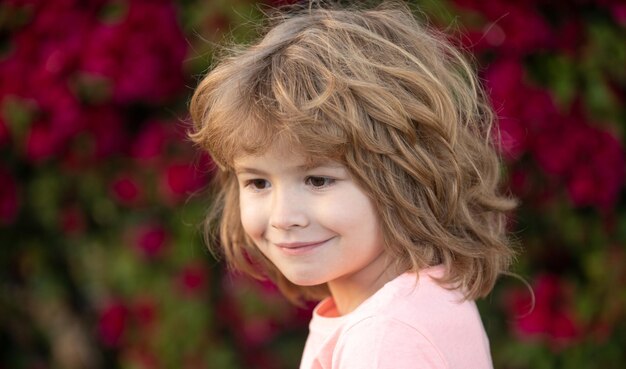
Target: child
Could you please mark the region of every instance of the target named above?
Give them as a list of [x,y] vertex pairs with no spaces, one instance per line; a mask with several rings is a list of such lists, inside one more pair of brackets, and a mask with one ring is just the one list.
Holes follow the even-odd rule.
[[286,15],[258,42],[223,59],[199,84],[189,108],[196,127],[190,137],[210,153],[218,166],[219,194],[207,223],[211,229],[218,222],[220,248],[230,266],[258,278],[270,278],[291,301],[322,300],[314,310],[300,368],[492,368],[489,344],[473,299],[489,294],[498,275],[506,271],[513,253],[504,233],[504,213],[514,207],[514,201],[497,193],[499,160],[490,142],[492,115],[468,63],[442,36],[421,26],[404,5],[388,4],[371,10],[305,9]]

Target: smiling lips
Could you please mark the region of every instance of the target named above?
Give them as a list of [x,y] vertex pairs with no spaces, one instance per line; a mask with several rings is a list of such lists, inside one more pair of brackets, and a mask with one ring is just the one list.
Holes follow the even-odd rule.
[[284,243],[276,243],[275,245],[285,253],[291,255],[299,255],[307,253],[321,246],[331,239],[321,241],[315,242],[306,242]]

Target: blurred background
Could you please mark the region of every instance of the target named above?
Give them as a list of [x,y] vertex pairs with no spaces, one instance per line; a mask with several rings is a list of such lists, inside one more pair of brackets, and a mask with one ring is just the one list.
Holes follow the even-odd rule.
[[[239,0],[1,0],[0,5],[0,369],[156,368],[297,368],[306,333],[310,309],[298,309],[285,302],[274,286],[227,273],[201,243],[200,223],[211,200],[203,191],[211,176],[211,160],[186,141],[186,105],[199,76],[210,67],[216,44],[228,39],[243,43],[255,37],[254,22],[262,17],[259,6],[278,6],[286,2]],[[626,3],[618,0],[524,1],[489,0],[412,1],[428,19],[476,57],[478,69],[498,113],[507,186],[522,202],[509,224],[521,247],[514,271],[526,279],[535,290],[536,306],[529,314],[530,294],[520,281],[504,277],[491,295],[478,303],[491,341],[495,368],[623,368],[626,363],[626,215],[625,190]]]

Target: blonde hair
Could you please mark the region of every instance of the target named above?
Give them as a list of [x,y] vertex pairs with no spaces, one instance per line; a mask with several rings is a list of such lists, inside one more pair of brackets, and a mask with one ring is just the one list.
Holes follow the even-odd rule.
[[[222,252],[230,266],[258,278],[270,277],[290,300],[318,299],[328,295],[326,286],[303,287],[292,284],[257,249],[242,228],[239,211],[237,182],[232,169],[234,159],[243,154],[261,154],[276,140],[284,140],[311,158],[335,160],[345,165],[355,180],[371,198],[380,218],[386,250],[396,258],[399,269],[417,271],[430,265],[443,264],[447,270],[441,284],[462,288],[466,298],[474,299],[489,294],[499,274],[508,269],[514,253],[505,232],[505,213],[515,207],[515,200],[499,194],[499,159],[491,140],[494,117],[470,65],[462,54],[439,33],[422,25],[405,5],[393,3],[366,10],[310,8],[284,14],[257,43],[230,53],[201,81],[192,98],[190,109],[195,128],[190,134],[192,140],[210,153],[219,167],[217,197],[207,220],[208,241]],[[219,232],[219,244],[210,236],[216,228]]]

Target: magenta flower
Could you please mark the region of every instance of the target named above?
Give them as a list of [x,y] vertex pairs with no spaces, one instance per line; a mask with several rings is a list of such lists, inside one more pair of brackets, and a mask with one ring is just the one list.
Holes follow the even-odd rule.
[[163,174],[161,187],[165,198],[171,201],[177,202],[182,200],[192,193],[202,188],[205,184],[205,176],[196,165],[188,163],[173,163],[168,166]]
[[166,246],[169,239],[169,235],[163,226],[158,224],[148,224],[137,229],[135,237],[136,241],[135,245],[140,254],[149,259],[153,259],[159,256],[163,251]]
[[83,117],[88,123],[87,132],[89,132],[92,140],[94,141],[93,158],[97,160],[102,160],[119,153],[123,152],[128,143],[128,137],[122,116],[118,109],[112,105],[106,105],[97,108],[93,108],[86,111]]
[[163,152],[167,142],[171,135],[167,131],[165,124],[157,121],[147,123],[135,138],[132,144],[131,151],[132,156],[138,160],[144,161],[158,158]]
[[179,273],[177,277],[176,283],[179,291],[185,296],[190,297],[195,297],[199,295],[204,291],[205,291],[208,284],[208,271],[204,265],[197,263],[194,263],[185,265]]
[[100,339],[106,346],[113,347],[117,347],[121,344],[124,334],[127,329],[129,314],[128,308],[121,302],[115,301],[110,303],[101,311],[98,324],[98,330]]
[[518,115],[520,119],[533,135],[542,130],[553,126],[560,123],[563,119],[556,106],[553,96],[546,90],[538,88],[525,86],[518,89],[517,93],[519,101],[518,110]]
[[611,134],[589,125],[576,117],[563,117],[561,122],[538,133],[535,138],[533,148],[533,153],[540,167],[550,175],[560,178],[566,185],[571,201],[577,206],[595,206],[606,209],[613,207],[619,196],[624,184],[626,173],[626,160],[624,156],[624,149],[619,141]]
[[520,97],[519,90],[524,84],[525,74],[523,67],[519,60],[512,58],[503,58],[491,64],[485,75],[487,82],[487,88],[496,110],[500,109],[503,104],[507,104],[516,103]]
[[527,142],[527,130],[519,119],[514,118],[512,117],[504,116],[498,119],[498,130],[493,132],[499,134],[499,149],[507,160],[514,161],[520,158],[526,150]]
[[580,147],[585,146],[587,137],[585,133],[580,126],[571,124],[571,126],[558,127],[552,127],[539,134],[534,137],[533,153],[540,167],[549,175],[564,178],[575,164],[578,158],[576,154]]
[[575,206],[595,206],[606,209],[611,208],[618,198],[623,187],[625,178],[625,167],[624,150],[620,142],[612,135],[590,125],[584,121],[584,115],[576,105],[568,116],[559,112],[553,98],[547,91],[529,86],[524,82],[524,72],[520,62],[509,58],[493,63],[486,74],[488,90],[499,117],[498,130],[501,139],[500,147],[506,159],[513,161],[519,159],[525,152],[530,151],[541,169],[550,176],[559,180],[561,186],[566,188],[569,196]]
[[552,31],[542,16],[531,6],[526,3],[519,3],[518,6],[512,6],[499,13],[493,13],[492,20],[497,21],[497,25],[501,26],[504,34],[504,40],[502,44],[503,52],[511,52],[519,54],[533,53],[551,46],[554,38]]
[[511,59],[505,59],[493,64],[488,71],[486,76],[487,80],[487,88],[498,117],[497,129],[493,132],[499,136],[499,148],[507,159],[512,161],[518,159],[527,149],[528,129],[525,122],[520,117],[521,104],[519,89],[524,89],[523,78],[524,73],[521,65],[518,61]]
[[81,70],[110,79],[114,87],[114,100],[122,104],[137,102],[154,102],[159,103],[174,96],[183,85],[182,64],[186,54],[186,43],[177,22],[175,8],[169,2],[133,1],[129,3],[125,16],[117,22],[112,24],[104,23],[97,24],[86,43],[81,56]]
[[35,122],[30,128],[26,137],[25,154],[27,159],[31,162],[35,163],[39,163],[53,157],[58,152],[61,147],[61,140],[51,127],[43,123]]
[[112,183],[111,188],[114,196],[119,203],[129,206],[133,205],[137,203],[141,196],[141,192],[140,188],[135,179],[130,176],[120,176]]
[[572,343],[579,339],[582,329],[575,316],[571,306],[572,296],[564,282],[554,275],[540,275],[533,284],[533,290],[535,294],[535,307],[531,310],[531,298],[529,292],[525,290],[516,290],[509,294],[507,303],[513,329],[522,339],[538,339],[547,340],[556,349]]
[[567,180],[568,193],[573,203],[577,206],[597,206],[604,209],[609,209],[613,208],[623,188],[626,173],[626,161],[623,148],[617,139],[607,132],[589,128],[587,131],[585,145],[579,148],[578,160],[573,166]]

